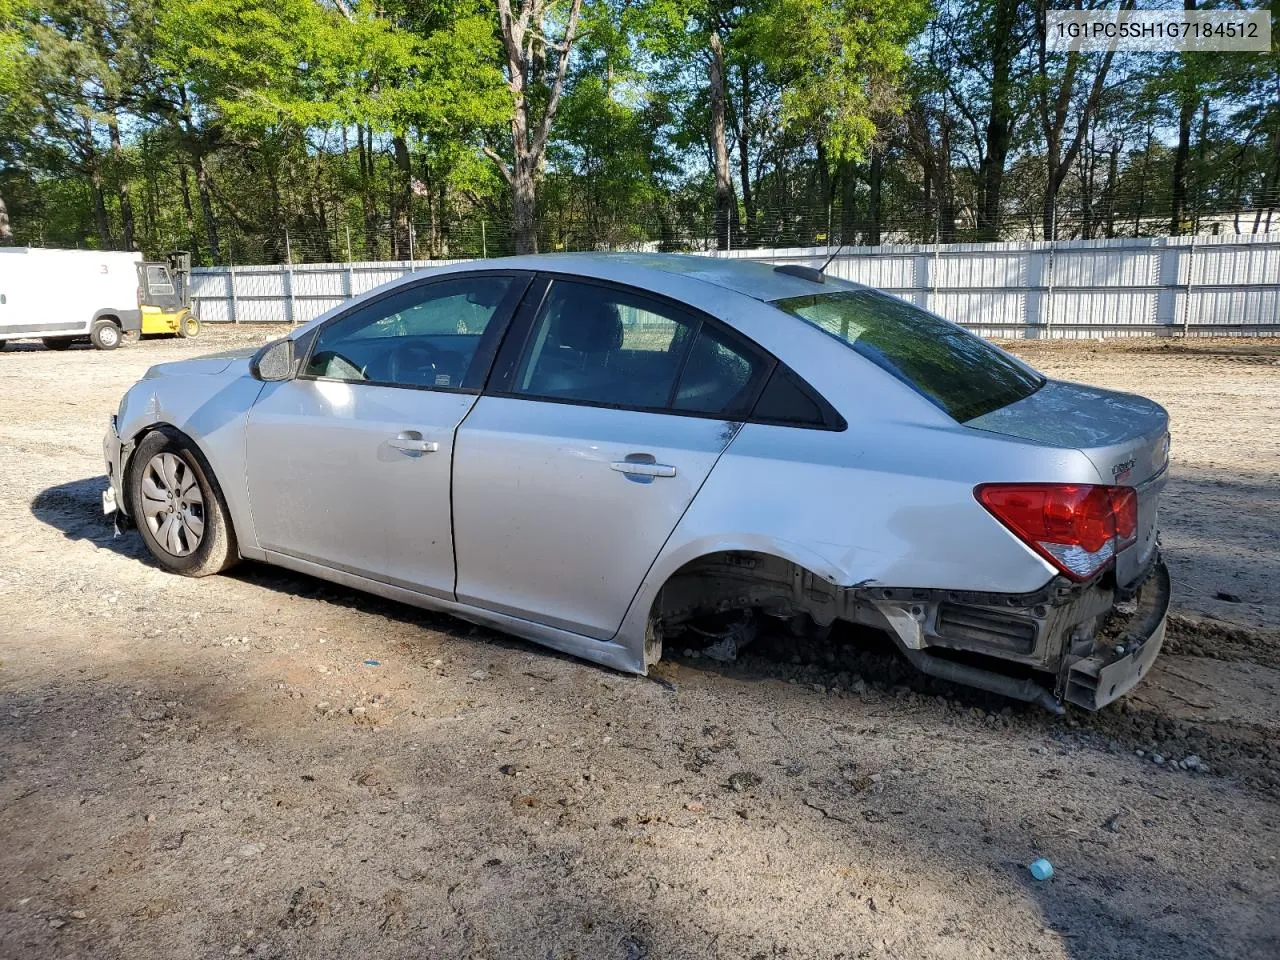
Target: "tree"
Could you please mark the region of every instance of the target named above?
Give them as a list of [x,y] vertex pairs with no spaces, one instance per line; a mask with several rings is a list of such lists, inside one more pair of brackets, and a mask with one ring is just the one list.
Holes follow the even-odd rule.
[[[536,253],[538,249],[536,214],[537,181],[562,94],[582,7],[582,0],[571,0],[562,35],[557,41],[546,33],[558,9],[548,0],[520,0],[518,17],[513,13],[511,0],[497,0],[498,20],[505,57],[504,70],[511,98],[509,161],[487,143],[484,149],[511,190],[512,228],[516,254]],[[546,70],[548,58],[551,63],[550,73]]]
[[[1088,135],[1091,123],[1097,114],[1115,56],[1114,50],[1093,56],[1096,65],[1091,79],[1082,74],[1091,56],[1077,51],[1058,54],[1049,53],[1047,29],[1048,0],[1036,0],[1035,22],[1037,57],[1034,97],[1043,143],[1046,183],[1043,195],[1042,212],[1043,237],[1056,239],[1056,202],[1058,194]],[[1134,0],[1122,0],[1120,10],[1132,9]],[[1106,4],[1109,0],[1096,0],[1089,8],[1096,9]],[[1074,129],[1068,132],[1068,120],[1074,120]]]
[[[0,0],[0,124],[6,124],[4,105],[11,103],[19,88],[16,66],[20,56],[20,38],[14,26],[14,14],[12,0]],[[7,206],[2,191],[0,191],[0,246],[10,245],[15,241]]]

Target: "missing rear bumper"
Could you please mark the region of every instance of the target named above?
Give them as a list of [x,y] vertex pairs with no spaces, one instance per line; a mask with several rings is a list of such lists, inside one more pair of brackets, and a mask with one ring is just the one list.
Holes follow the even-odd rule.
[[[1171,596],[1171,585],[1167,567],[1159,560],[1134,598],[1135,609],[1120,621],[1114,620],[1106,627],[1107,639],[1097,640],[1095,652],[1086,657],[1068,658],[1061,676],[1061,696],[1067,701],[1090,710],[1096,710],[1114,701],[1132,689],[1149,671],[1161,648],[1164,639]],[[1114,642],[1108,638],[1115,633]]]
[[1060,591],[1056,596],[1012,597],[922,594],[906,604],[901,597],[872,596],[872,601],[905,656],[920,672],[1061,711],[1064,701],[1095,711],[1129,692],[1150,669],[1163,643],[1171,590],[1167,566],[1155,556],[1142,582],[1122,591],[1098,583]]

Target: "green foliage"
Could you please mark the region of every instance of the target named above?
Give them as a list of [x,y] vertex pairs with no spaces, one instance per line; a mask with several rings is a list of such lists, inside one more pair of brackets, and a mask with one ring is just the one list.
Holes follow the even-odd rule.
[[[130,208],[136,244],[151,252],[188,248],[203,262],[405,256],[477,255],[511,250],[512,191],[485,150],[510,158],[513,99],[493,0],[0,0],[0,188],[19,242],[122,247]],[[1079,58],[1077,79],[1061,54],[1037,63],[1035,19],[1043,0],[586,0],[547,150],[536,167],[538,239],[545,249],[622,246],[701,247],[713,238],[709,66],[712,31],[724,44],[725,141],[737,204],[733,245],[826,243],[835,238],[900,240],[965,239],[982,235],[974,215],[1001,176],[1002,236],[1038,238],[1047,180],[1043,106],[1070,87],[1066,134],[1081,129],[1080,106],[1099,55]],[[1185,173],[1189,221],[1207,209],[1245,210],[1230,228],[1252,230],[1280,210],[1280,52],[1262,54],[1129,55],[1118,59],[1060,188],[1057,219],[1061,236],[1155,233],[1168,226],[1178,113],[1188,101],[1197,104]],[[531,29],[526,78],[531,122],[546,113],[570,0],[545,0]],[[992,153],[992,130],[1004,125],[1006,142]],[[996,84],[992,65],[1002,57],[1006,78]],[[1084,0],[1084,6],[1117,6],[1121,0]]]
[[749,59],[759,61],[783,86],[782,121],[790,127],[817,131],[834,159],[863,160],[883,121],[903,107],[898,87],[907,63],[906,46],[925,24],[929,10],[927,0],[766,0],[745,25],[744,52]]

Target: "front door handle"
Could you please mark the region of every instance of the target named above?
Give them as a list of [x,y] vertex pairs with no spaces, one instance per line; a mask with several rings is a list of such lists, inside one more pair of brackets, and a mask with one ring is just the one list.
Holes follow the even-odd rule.
[[676,476],[676,467],[672,465],[662,464],[654,462],[638,460],[625,460],[610,463],[610,468],[616,471],[628,475],[646,477],[662,477],[667,478]]
[[440,445],[436,442],[423,440],[421,434],[414,431],[405,431],[387,442],[389,446],[398,450],[415,453],[432,453],[438,451]]

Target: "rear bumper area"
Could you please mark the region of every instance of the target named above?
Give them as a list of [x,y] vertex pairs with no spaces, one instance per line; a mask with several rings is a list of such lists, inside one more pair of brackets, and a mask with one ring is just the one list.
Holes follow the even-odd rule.
[[949,592],[872,589],[865,594],[909,661],[924,673],[1061,710],[1064,701],[1095,711],[1130,691],[1150,669],[1163,643],[1171,594],[1170,578],[1164,562],[1154,553],[1143,576],[1123,590],[1100,582],[1085,585],[1071,584],[1060,578],[1032,596],[958,594]]
[[1126,609],[1106,625],[1107,636],[1096,641],[1094,652],[1087,656],[1068,657],[1060,678],[1062,697],[1067,701],[1093,711],[1107,705],[1131,690],[1149,671],[1163,644],[1171,595],[1170,576],[1163,561],[1159,560]]

